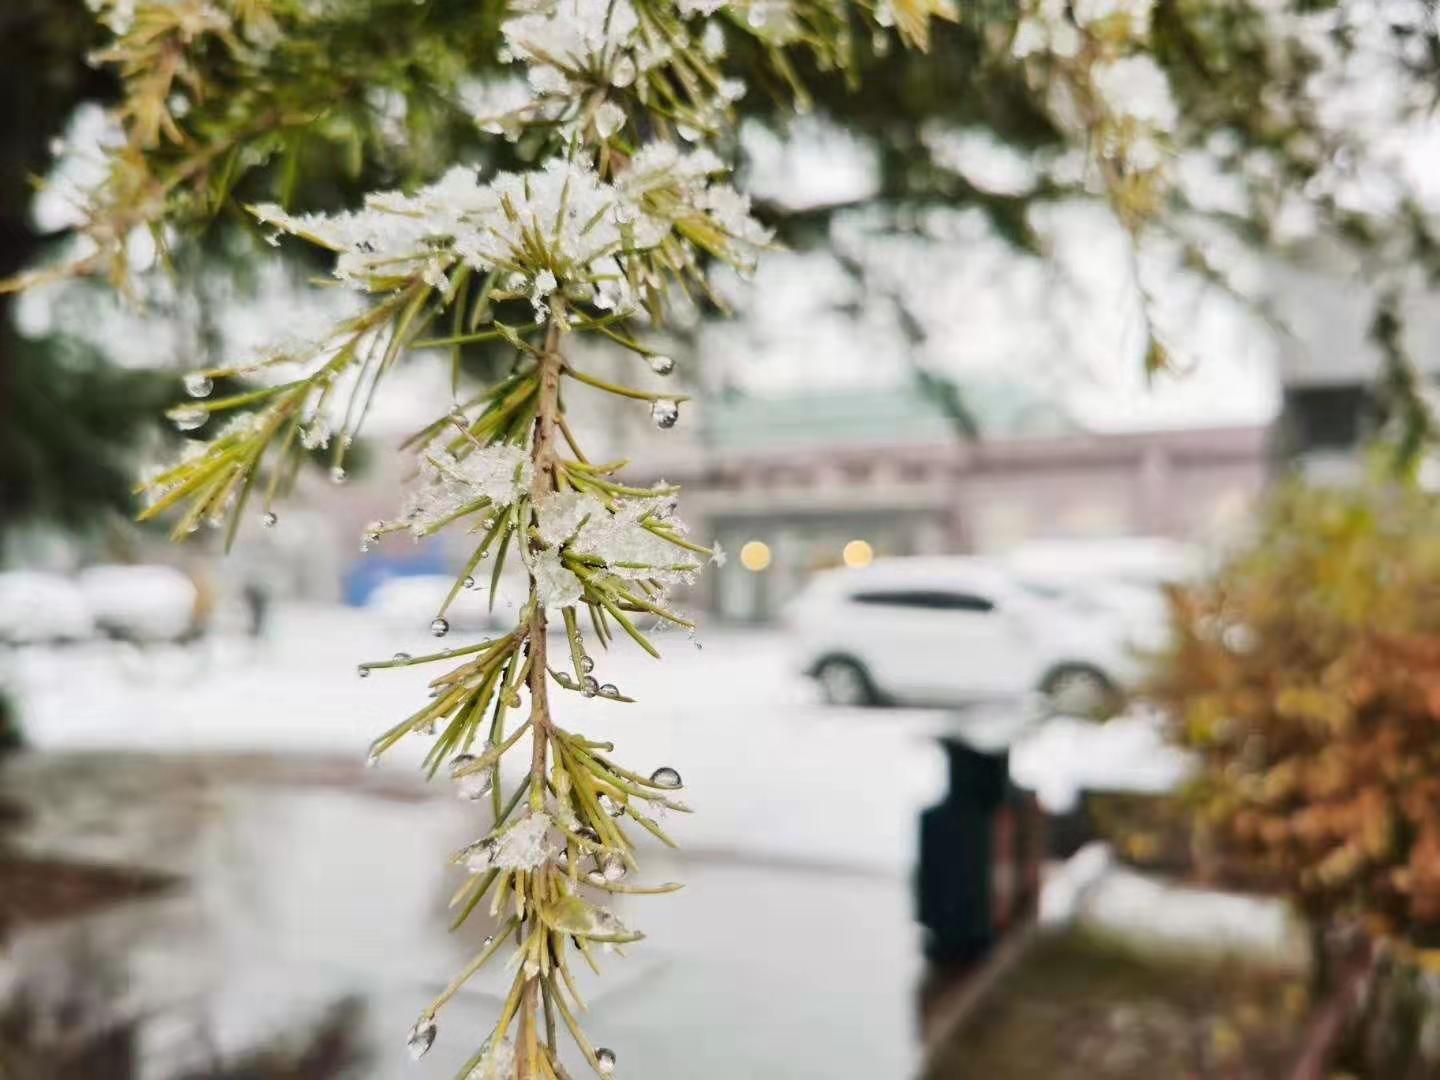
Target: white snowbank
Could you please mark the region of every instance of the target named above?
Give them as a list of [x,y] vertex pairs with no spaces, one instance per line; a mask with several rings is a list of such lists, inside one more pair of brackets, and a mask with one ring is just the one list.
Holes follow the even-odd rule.
[[94,625],[91,611],[80,591],[66,578],[51,573],[27,571],[0,572],[0,643],[27,644],[85,639],[94,633]]
[[1160,794],[1175,790],[1190,774],[1194,762],[1188,754],[1165,741],[1159,718],[1148,715],[1126,715],[1103,724],[1061,717],[1046,721],[1016,743],[1010,751],[1010,772],[1016,783],[1035,792],[1045,810],[1060,814],[1074,808],[1084,790]]
[[1282,899],[1239,894],[1179,884],[1148,876],[1115,863],[1106,844],[1090,844],[1046,879],[1040,906],[1042,922],[1073,922],[1122,940],[1141,950],[1160,950],[1212,959],[1241,958],[1249,963],[1300,971],[1307,967],[1311,951],[1304,922]]
[[183,637],[192,627],[195,616],[197,590],[190,578],[180,570],[164,565],[103,565],[84,569],[77,577],[78,587],[99,625],[117,635],[138,641],[172,641]]

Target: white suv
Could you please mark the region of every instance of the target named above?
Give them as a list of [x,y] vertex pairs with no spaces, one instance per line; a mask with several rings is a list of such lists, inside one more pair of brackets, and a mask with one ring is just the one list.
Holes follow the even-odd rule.
[[1041,691],[1049,696],[1057,710],[1075,714],[1098,714],[1116,706],[1121,689],[1137,676],[1140,662],[1105,624],[1087,620],[1066,605],[1046,601],[995,564],[969,556],[883,559],[866,568],[835,570],[816,575],[785,612],[801,652],[801,668],[817,680],[827,701],[841,706],[889,702],[914,705],[956,705]]

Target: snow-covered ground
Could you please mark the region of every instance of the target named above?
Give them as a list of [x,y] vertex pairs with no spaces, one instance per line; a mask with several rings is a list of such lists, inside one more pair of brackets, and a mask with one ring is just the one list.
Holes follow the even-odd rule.
[[[776,633],[727,631],[703,635],[701,650],[682,634],[657,636],[665,660],[658,663],[626,641],[598,657],[596,675],[638,700],[632,705],[557,693],[556,708],[562,725],[616,742],[616,759],[646,772],[665,763],[680,770],[695,815],[674,822],[674,833],[689,849],[784,858],[801,862],[900,871],[914,861],[917,813],[944,791],[944,762],[933,738],[939,715],[887,710],[837,710],[817,703],[808,681],[793,674],[784,638]],[[12,653],[9,681],[19,689],[24,730],[31,745],[42,750],[255,751],[364,758],[369,740],[423,703],[425,681],[444,668],[382,670],[357,678],[357,662],[433,651],[438,643],[420,628],[408,637],[361,611],[346,608],[286,606],[278,610],[270,635],[255,647],[241,640],[142,652],[108,644]],[[382,775],[413,776],[425,745],[414,739],[379,764]],[[469,640],[452,632],[444,646]]]
[[[959,731],[981,746],[1011,744],[1015,778],[1036,790],[1052,809],[1067,809],[1083,788],[1165,791],[1183,779],[1189,764],[1145,717],[1127,717],[1103,726],[1062,718],[1041,722],[1021,704],[949,713],[922,710],[838,709],[820,704],[809,681],[796,674],[787,640],[780,631],[722,630],[701,636],[702,649],[679,633],[656,636],[665,658],[658,663],[625,640],[597,658],[596,676],[637,700],[631,705],[556,691],[553,704],[563,726],[616,742],[616,758],[641,772],[670,764],[684,776],[687,800],[699,813],[675,823],[674,833],[689,849],[892,872],[906,870],[916,854],[916,815],[945,791],[944,761],[935,736]],[[416,709],[425,697],[425,683],[445,666],[377,670],[362,680],[356,673],[357,662],[435,651],[440,644],[419,626],[409,634],[359,609],[282,605],[266,639],[257,644],[232,639],[143,651],[110,643],[12,653],[9,680],[19,688],[26,736],[37,749],[320,754],[359,760],[373,737]],[[427,743],[415,737],[381,760],[380,775],[398,780],[414,777]],[[472,638],[453,631],[443,645],[462,644]]]
[[[444,902],[456,883],[444,857],[485,828],[473,804],[450,799],[441,780],[429,800],[414,771],[421,748],[409,748],[365,777],[399,799],[333,786],[256,780],[218,753],[260,751],[295,760],[319,753],[363,760],[369,738],[422,701],[425,675],[409,670],[355,676],[356,661],[435,647],[425,635],[396,641],[393,628],[349,609],[284,607],[258,653],[241,642],[141,654],[112,646],[25,651],[8,658],[34,754],[10,764],[6,790],[39,810],[19,842],[46,854],[147,864],[181,874],[190,885],[180,896],[25,934],[12,953],[19,970],[44,970],[84,942],[121,966],[135,1012],[156,1017],[142,1032],[147,1060],[166,1061],[162,1043],[201,1040],[234,1051],[285,1036],[343,994],[360,994],[369,1005],[365,1036],[375,1078],[450,1076],[495,1008],[501,972],[478,979],[448,1010],[435,1051],[419,1068],[404,1064],[403,1033],[414,1013],[463,964],[483,926],[447,934]],[[597,674],[640,700],[633,705],[559,695],[560,722],[617,741],[617,757],[646,770],[665,763],[681,770],[695,815],[669,821],[682,852],[646,851],[645,877],[688,883],[676,896],[627,900],[625,917],[650,937],[587,989],[595,1033],[621,1053],[627,1076],[657,1079],[782,1075],[799,1080],[911,1075],[920,1057],[912,998],[923,967],[907,871],[915,855],[918,812],[943,792],[943,756],[934,743],[935,714],[823,708],[788,670],[783,639],[772,633],[706,635],[702,651],[681,635],[661,639],[665,664],[626,647],[598,660]],[[153,764],[129,751],[191,752],[204,782],[175,781],[192,766]]]
[[[12,950],[11,974],[65,966],[78,941],[120,967],[129,990],[116,1007],[154,1018],[141,1031],[148,1076],[164,1077],[169,1045],[201,1042],[234,1052],[292,1034],[344,994],[358,994],[368,1005],[364,1036],[373,1076],[447,1077],[464,1057],[502,990],[499,971],[476,980],[448,1011],[434,1053],[416,1070],[404,1065],[403,1032],[413,1014],[467,958],[482,925],[449,935],[444,903],[456,883],[444,857],[486,828],[474,805],[449,798],[445,780],[426,787],[415,770],[425,744],[404,745],[373,772],[323,765],[320,757],[362,762],[370,739],[424,700],[425,670],[381,670],[359,679],[356,662],[433,651],[436,639],[347,608],[282,605],[264,642],[223,639],[186,648],[95,645],[20,650],[0,658],[6,683],[18,690],[25,732],[36,751],[7,767],[6,790],[33,811],[19,843],[44,854],[166,869],[190,883],[181,895],[23,934]],[[1057,792],[1076,778],[1109,786],[1156,779],[1156,740],[1133,720],[1112,729],[1055,721],[1037,728],[1019,705],[952,713],[824,707],[794,670],[781,632],[729,630],[702,635],[703,650],[682,635],[661,635],[662,664],[626,643],[597,659],[597,676],[638,699],[635,705],[557,694],[560,723],[616,742],[616,757],[638,769],[677,767],[697,814],[668,822],[682,852],[646,851],[646,879],[686,881],[679,895],[622,904],[650,939],[590,986],[595,1034],[621,1052],[626,1075],[639,1078],[784,1076],[791,1080],[912,1075],[920,1056],[912,1000],[923,967],[909,884],[920,810],[942,797],[947,779],[936,735],[963,730],[977,746],[1016,744],[1013,759]],[[296,763],[269,776],[244,752]]]

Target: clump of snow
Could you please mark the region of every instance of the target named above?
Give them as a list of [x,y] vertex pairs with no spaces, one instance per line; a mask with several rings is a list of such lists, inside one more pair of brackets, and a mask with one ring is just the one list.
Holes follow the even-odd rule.
[[568,93],[571,76],[597,71],[608,72],[625,62],[645,69],[661,57],[645,49],[636,50],[639,20],[629,0],[531,0],[515,5],[520,14],[502,24],[501,29],[510,58],[526,61],[530,66],[531,85],[544,92]]
[[583,524],[592,519],[598,519],[609,512],[595,496],[578,492],[557,492],[537,500],[535,508],[538,529],[543,542],[552,547],[559,547],[574,538]]
[[529,814],[496,835],[478,842],[465,849],[461,856],[468,868],[476,873],[492,869],[511,870],[533,870],[554,859],[559,850],[551,835],[552,822],[548,814],[537,811]]
[[428,455],[422,466],[420,483],[411,492],[401,514],[406,524],[418,537],[462,508],[482,498],[489,499],[493,510],[500,510],[514,502],[529,489],[533,476],[533,466],[525,448],[507,444],[499,444],[475,449],[460,459],[442,450]]
[[466,1080],[511,1080],[515,1074],[516,1057],[515,1046],[510,1039],[506,1038],[496,1042],[487,1039],[480,1061],[467,1075]]
[[1010,749],[1010,773],[1017,783],[1035,792],[1042,805],[1051,812],[1062,813],[1074,808],[1085,790],[1137,792],[1158,794],[1173,791],[1189,776],[1194,766],[1193,757],[1166,741],[1160,721],[1151,715],[1120,716],[1104,724],[1063,717],[1046,721]]
[[971,128],[953,128],[943,124],[929,123],[922,129],[922,139],[936,164],[961,176],[978,190],[1004,195],[1022,195],[1032,190],[1039,181],[1039,171],[1028,156],[1000,140],[989,129]]
[[583,588],[579,578],[563,565],[559,552],[553,548],[545,548],[534,556],[530,564],[530,571],[534,581],[538,602],[548,611],[575,605],[582,598]]
[[1133,55],[1097,64],[1092,69],[1092,78],[1098,92],[1111,112],[1119,116],[1126,116],[1162,131],[1173,131],[1178,121],[1178,111],[1167,75],[1149,55]]
[[[623,499],[613,512],[592,495],[568,492],[547,496],[536,503],[536,510],[541,536],[546,544],[557,547],[563,544],[569,552],[603,559],[612,574],[624,578],[655,578],[662,581],[677,582],[686,578],[697,568],[684,550],[646,527],[646,522],[655,522],[668,511],[668,504],[662,499]],[[683,534],[684,524],[674,517],[667,517],[664,524],[672,531]]]
[[616,311],[633,309],[636,302],[620,259],[659,246],[672,236],[676,223],[700,219],[732,241],[730,254],[739,261],[754,255],[748,249],[768,243],[771,234],[751,217],[749,200],[728,186],[708,179],[724,168],[716,156],[704,150],[684,155],[666,143],[640,149],[617,187],[605,182],[586,164],[556,159],[526,173],[501,172],[485,184],[471,167],[455,166],[436,183],[409,195],[399,192],[372,193],[358,212],[291,215],[272,203],[252,208],[259,221],[337,252],[335,276],[360,286],[414,274],[440,289],[459,262],[483,271],[507,269],[507,288],[531,296],[543,315],[544,297],[563,285],[570,296]]

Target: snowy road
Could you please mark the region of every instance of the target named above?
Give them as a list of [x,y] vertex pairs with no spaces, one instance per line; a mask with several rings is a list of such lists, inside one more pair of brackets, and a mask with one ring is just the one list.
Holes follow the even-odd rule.
[[[154,1078],[163,1077],[170,1044],[198,1041],[235,1051],[286,1036],[344,994],[367,1002],[364,1040],[375,1080],[447,1078],[496,1007],[499,971],[476,980],[448,1011],[435,1052],[418,1068],[404,1063],[403,1032],[417,1008],[464,962],[483,926],[448,935],[443,902],[456,885],[443,857],[484,828],[439,782],[431,800],[414,772],[419,745],[383,762],[366,786],[422,798],[386,798],[341,786],[256,779],[224,754],[259,751],[292,762],[324,753],[359,762],[372,735],[417,707],[426,676],[412,669],[356,678],[355,662],[434,648],[429,637],[403,638],[353,610],[287,608],[257,656],[241,645],[143,658],[99,647],[10,657],[9,679],[20,688],[27,733],[37,752],[10,765],[5,781],[35,814],[21,842],[44,853],[168,868],[191,882],[183,896],[24,936],[13,952],[22,968],[41,970],[71,954],[77,936],[122,967],[139,1010],[156,1016],[143,1035]],[[560,695],[560,722],[617,742],[616,758],[646,770],[665,763],[681,770],[695,814],[669,822],[684,851],[647,850],[646,878],[688,882],[673,898],[642,898],[624,915],[650,937],[589,988],[595,1033],[621,1053],[625,1076],[646,1080],[902,1078],[919,1062],[914,997],[922,966],[909,884],[919,810],[939,796],[945,778],[932,715],[884,710],[841,711],[815,704],[806,681],[790,675],[781,637],[771,633],[708,634],[703,652],[681,635],[661,639],[665,664],[626,646],[599,660],[596,674],[639,700],[633,705]],[[194,766],[143,757],[145,751],[194,755]]]
[[[616,758],[646,772],[664,763],[681,770],[695,815],[675,824],[677,836],[689,849],[899,872],[915,854],[915,816],[943,787],[943,759],[931,737],[938,718],[922,712],[832,709],[816,703],[808,681],[793,674],[779,633],[729,631],[706,636],[701,650],[681,635],[659,636],[665,662],[656,662],[627,641],[598,658],[597,676],[638,700],[632,705],[556,694],[560,723],[616,743]],[[406,637],[360,612],[341,608],[280,609],[272,635],[253,656],[242,643],[141,657],[104,647],[26,653],[13,662],[28,740],[41,750],[119,749],[167,752],[260,751],[362,757],[370,739],[424,702],[424,681],[443,668],[378,671],[363,680],[354,673],[357,661],[435,650],[436,640],[420,633]],[[425,745],[415,740],[381,763],[381,772],[408,773],[418,761]],[[466,640],[453,633],[446,646]]]

